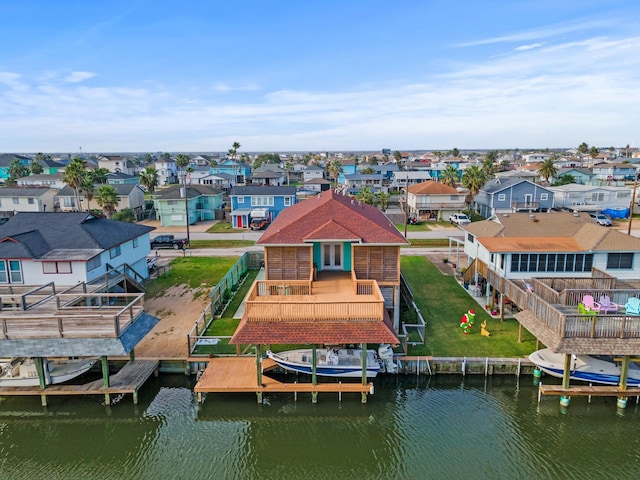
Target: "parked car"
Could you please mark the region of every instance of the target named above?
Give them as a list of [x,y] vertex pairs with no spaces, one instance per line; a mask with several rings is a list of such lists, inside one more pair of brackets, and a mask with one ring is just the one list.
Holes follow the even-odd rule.
[[174,235],[157,235],[150,243],[151,249],[168,248],[172,248],[177,250],[186,248],[188,244],[187,239],[175,238]]
[[612,222],[611,221],[608,217],[601,213],[591,213],[590,215],[596,222],[597,223],[602,226],[612,226]]
[[449,220],[451,224],[462,225],[466,225],[470,223],[471,223],[471,221],[469,217],[465,214],[461,213],[456,213],[449,216]]

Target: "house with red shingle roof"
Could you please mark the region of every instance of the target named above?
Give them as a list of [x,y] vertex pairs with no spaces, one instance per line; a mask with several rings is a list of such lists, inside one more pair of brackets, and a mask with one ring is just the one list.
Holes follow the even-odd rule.
[[426,181],[408,187],[407,201],[409,214],[418,218],[433,219],[442,221],[451,215],[465,208],[465,194],[452,187],[436,181]]
[[257,244],[264,246],[264,280],[257,280],[252,287],[245,303],[245,313],[231,341],[232,344],[321,344],[398,343],[396,332],[399,323],[400,247],[409,244],[388,218],[377,208],[359,202],[353,198],[329,190],[284,210],[267,229]]

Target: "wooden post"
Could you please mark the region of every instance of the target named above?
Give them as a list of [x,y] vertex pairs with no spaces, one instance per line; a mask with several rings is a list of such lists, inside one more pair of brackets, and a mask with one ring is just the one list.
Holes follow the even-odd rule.
[[131,362],[135,361],[135,353],[133,348],[130,352],[129,357]]
[[367,385],[367,346],[366,342],[361,344],[362,352],[362,385]]
[[262,379],[261,358],[261,345],[256,345],[256,363],[257,379],[257,383],[258,387],[262,387],[263,386]]
[[110,405],[110,395],[108,391],[109,385],[109,366],[107,356],[101,356],[101,360],[103,379],[103,387],[105,390],[105,403],[107,406]]
[[500,319],[501,323],[504,322],[504,317],[505,301],[505,297],[504,293],[500,293]]
[[[312,348],[312,385],[315,387],[317,384],[317,345],[313,343]],[[314,390],[312,393],[312,403],[317,403],[317,391]],[[328,351],[327,354],[328,356]]]
[[[44,363],[42,357],[36,357],[35,360],[36,365],[36,369],[38,374],[40,385],[40,387],[43,391],[46,387],[45,375],[44,368]],[[47,397],[43,392],[41,395],[41,405],[45,407],[47,406]]]
[[565,354],[564,363],[564,368],[562,385],[565,389],[569,388],[570,384],[570,380],[571,360],[571,354]]
[[620,376],[620,384],[621,390],[627,390],[627,384],[628,376],[630,361],[630,355],[624,355],[622,359],[621,371]]

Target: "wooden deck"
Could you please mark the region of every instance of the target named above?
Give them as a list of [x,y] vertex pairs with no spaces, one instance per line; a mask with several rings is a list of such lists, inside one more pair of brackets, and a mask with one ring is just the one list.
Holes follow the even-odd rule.
[[159,360],[136,360],[127,362],[117,373],[109,376],[109,387],[104,389],[102,379],[83,384],[75,384],[51,385],[43,389],[39,387],[0,387],[0,396],[39,396],[58,395],[62,396],[69,395],[99,395],[132,394],[135,403],[137,403],[137,392],[157,369],[159,364]]
[[[280,393],[284,392],[297,393],[308,392],[312,393],[325,392],[334,392],[338,393],[347,392],[369,394],[373,394],[373,384],[362,385],[362,383],[319,383],[315,385],[308,383],[286,383],[278,381],[264,374],[262,376],[262,385],[257,385],[256,357],[225,357],[208,359],[207,367],[194,388],[194,392],[199,393]],[[274,367],[273,362],[269,359],[263,359],[263,372]]]
[[543,385],[542,382],[539,386],[539,391],[540,395],[550,395],[571,397],[572,396],[612,396],[619,397],[640,396],[640,387],[628,388],[624,390],[619,386],[600,385],[594,386],[589,385],[571,386],[569,388],[565,388],[560,385]]

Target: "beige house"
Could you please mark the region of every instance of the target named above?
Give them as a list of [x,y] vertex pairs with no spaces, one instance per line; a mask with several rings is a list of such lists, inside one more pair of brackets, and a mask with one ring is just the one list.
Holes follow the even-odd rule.
[[458,192],[458,190],[442,183],[430,180],[409,186],[407,196],[408,211],[410,215],[416,216],[420,219],[446,220],[452,214],[460,211],[465,208],[465,193]]
[[54,206],[56,191],[49,188],[27,187],[16,187],[12,188],[0,188],[0,218],[7,219],[19,212],[37,212],[54,211]]

